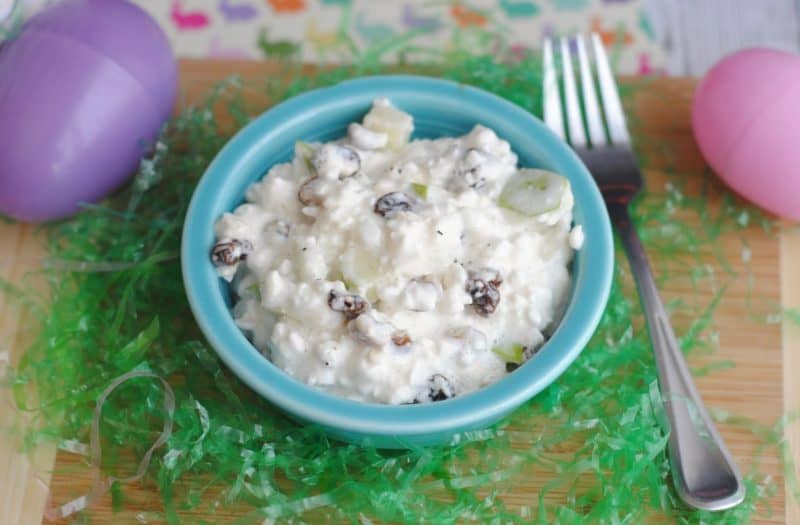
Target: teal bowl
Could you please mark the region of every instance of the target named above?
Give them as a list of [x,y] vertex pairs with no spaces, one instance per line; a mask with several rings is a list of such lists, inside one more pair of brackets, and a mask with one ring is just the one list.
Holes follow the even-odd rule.
[[[188,210],[182,238],[182,271],[189,303],[200,328],[223,361],[247,385],[298,421],[318,426],[336,438],[383,448],[400,448],[447,443],[458,433],[485,428],[513,411],[555,381],[583,350],[598,324],[608,299],[613,270],[613,245],[609,218],[598,188],[584,165],[567,145],[548,130],[540,120],[514,104],[482,90],[440,79],[414,76],[378,76],[353,80],[302,94],[273,107],[237,133],[217,155],[198,184]],[[217,276],[208,256],[214,242],[214,221],[242,203],[247,186],[261,178],[273,165],[291,160],[295,141],[329,141],[345,135],[348,123],[361,119],[376,97],[385,97],[415,118],[415,139],[462,135],[479,123],[496,131],[518,154],[520,166],[545,168],[568,177],[575,197],[574,222],[583,226],[586,242],[572,262],[573,287],[565,315],[551,338],[531,360],[496,383],[467,395],[429,404],[395,406],[363,403],[334,396],[295,380],[262,356],[233,322],[227,284]]]

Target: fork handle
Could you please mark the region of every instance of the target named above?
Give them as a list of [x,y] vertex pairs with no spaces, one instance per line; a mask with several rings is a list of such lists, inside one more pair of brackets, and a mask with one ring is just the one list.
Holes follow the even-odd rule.
[[639,293],[656,360],[659,383],[670,433],[668,445],[673,481],[679,495],[688,505],[705,510],[723,510],[736,505],[743,500],[745,491],[737,468],[706,410],[698,393],[660,297],[642,244],[629,216],[627,204],[609,202],[608,208],[626,251]]

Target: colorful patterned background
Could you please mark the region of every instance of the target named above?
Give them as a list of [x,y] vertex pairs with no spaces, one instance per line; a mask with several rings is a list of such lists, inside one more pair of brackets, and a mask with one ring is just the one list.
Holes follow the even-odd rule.
[[425,48],[456,48],[496,53],[502,50],[518,53],[537,47],[543,37],[592,31],[598,31],[611,48],[614,62],[620,72],[645,74],[655,72],[664,61],[663,50],[656,44],[640,0],[310,0],[135,0],[156,18],[168,34],[178,55],[189,57],[250,58],[296,55],[311,61],[336,61],[349,59],[366,47],[412,37],[421,59]]
[[[367,48],[383,48],[411,38],[415,52],[402,57],[411,60],[424,58],[425,49],[462,49],[496,55],[522,53],[527,49],[537,48],[544,37],[599,31],[610,50],[613,64],[619,73],[648,74],[701,75],[724,55],[746,47],[768,47],[800,54],[800,0],[242,0],[132,0],[151,13],[169,35],[178,56],[201,58],[276,58],[290,56],[309,61],[337,61],[353,59]],[[0,40],[8,36],[23,18],[57,0],[0,0]],[[389,53],[383,57],[392,61],[400,57]]]

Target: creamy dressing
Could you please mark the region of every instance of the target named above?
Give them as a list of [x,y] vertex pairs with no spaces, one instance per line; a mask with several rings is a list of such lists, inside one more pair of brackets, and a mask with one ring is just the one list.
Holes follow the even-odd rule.
[[480,124],[463,137],[408,141],[413,128],[412,118],[380,99],[360,123],[351,124],[345,139],[324,145],[298,143],[293,162],[274,166],[265,178],[248,188],[245,203],[219,219],[214,230],[219,241],[211,255],[221,276],[230,281],[237,297],[233,313],[236,323],[268,359],[291,376],[332,393],[357,400],[395,404],[434,401],[468,393],[500,379],[515,365],[532,356],[557,325],[570,290],[568,264],[583,242],[581,226],[571,227],[573,198],[566,178],[537,170],[520,170],[509,144]]

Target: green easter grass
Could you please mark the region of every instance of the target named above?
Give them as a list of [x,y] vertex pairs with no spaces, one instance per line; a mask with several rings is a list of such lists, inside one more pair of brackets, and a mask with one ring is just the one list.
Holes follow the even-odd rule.
[[[621,252],[608,308],[590,345],[558,381],[492,429],[460,435],[453,446],[386,452],[334,442],[314,428],[298,426],[255,395],[227,371],[200,335],[186,303],[179,267],[180,234],[185,210],[199,176],[236,127],[241,127],[258,108],[248,108],[242,98],[243,88],[233,79],[216,89],[203,104],[187,108],[168,124],[152,157],[143,162],[133,183],[103,204],[49,230],[49,302],[31,306],[39,315],[41,334],[9,377],[18,404],[34,417],[26,436],[28,447],[71,439],[88,444],[95,400],[114,378],[133,370],[148,370],[168,380],[175,394],[174,430],[166,444],[155,452],[144,480],[158,489],[164,509],[139,515],[140,520],[179,523],[181,512],[193,509],[217,516],[227,508],[245,509],[245,517],[235,523],[253,523],[267,517],[290,523],[352,522],[445,523],[470,520],[476,523],[642,523],[656,514],[684,523],[746,523],[768,511],[763,501],[776,488],[752,465],[741,465],[746,474],[747,498],[743,504],[722,514],[694,511],[681,504],[671,487],[653,358]],[[771,221],[728,195],[714,214],[705,209],[704,200],[683,195],[680,189],[687,176],[673,172],[671,187],[648,194],[635,206],[635,216],[653,261],[676,259],[690,268],[697,290],[736,277],[722,269],[715,275],[697,258],[702,246],[715,246],[721,236],[756,220],[771,228]],[[161,382],[139,377],[119,388],[106,402],[100,427],[105,473],[130,472],[159,434],[165,417]],[[492,91],[539,115],[541,110],[539,66],[531,55],[499,66],[491,57],[449,54],[433,65],[442,76]],[[338,67],[313,77],[271,78],[264,89],[273,101],[348,78],[388,70],[375,60],[363,60],[359,66]],[[712,304],[704,305],[672,304],[696,319],[678,334],[685,349],[706,354],[714,348],[712,316],[723,287]],[[721,416],[758,436],[764,447],[781,447],[781,424],[767,429],[737,417]],[[522,506],[506,503],[503,496],[534,477],[544,487]],[[111,489],[115,510],[129,512],[128,486],[117,483]],[[677,213],[695,214],[702,227],[690,229],[675,219]],[[234,125],[221,126],[212,108],[222,111]],[[698,372],[706,374],[731,365],[723,361]],[[39,394],[34,402],[28,394],[32,388]],[[91,507],[81,518],[91,520]]]

